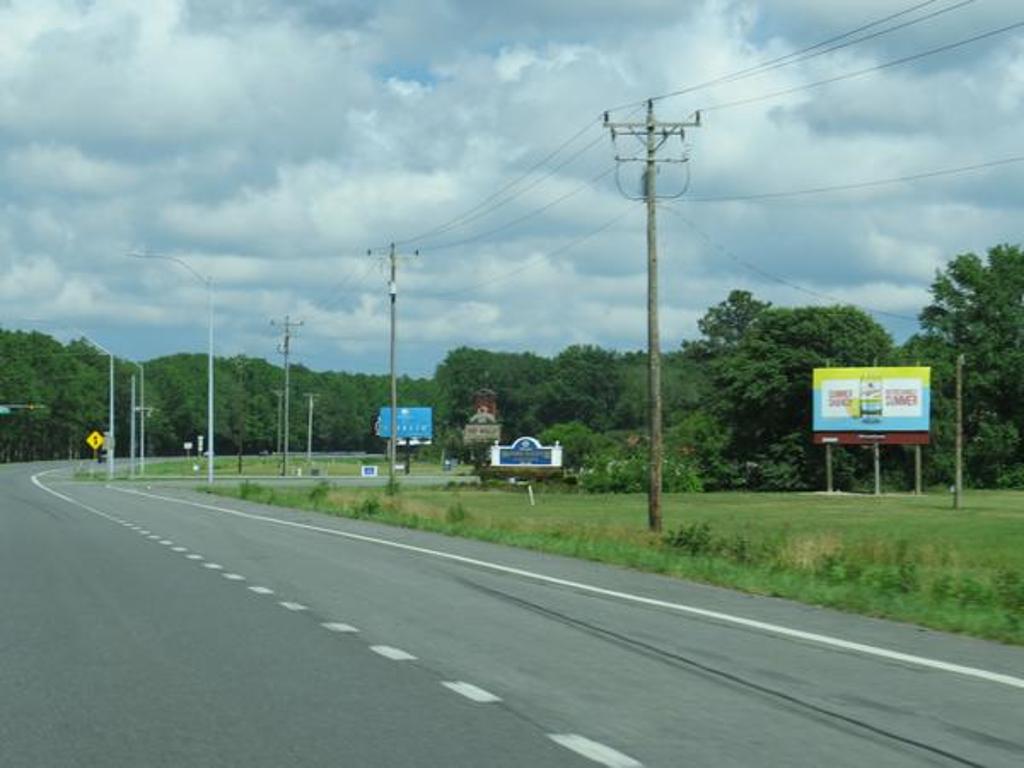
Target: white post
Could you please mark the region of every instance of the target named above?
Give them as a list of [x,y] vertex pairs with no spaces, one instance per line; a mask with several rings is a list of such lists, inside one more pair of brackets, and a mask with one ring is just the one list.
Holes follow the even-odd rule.
[[145,387],[144,366],[139,363],[141,382],[140,380],[141,389],[140,393],[141,405],[140,415],[141,437],[139,449],[140,465],[140,475],[145,475],[146,462],[146,420],[147,414],[145,402]]
[[135,477],[136,447],[136,419],[137,415],[136,400],[136,377],[132,373],[130,381],[130,446],[129,469],[129,477]]
[[109,357],[109,417],[108,434],[110,443],[107,454],[108,464],[108,479],[112,480],[114,476],[115,464],[114,448],[116,444],[115,433],[115,382],[114,357],[112,353],[108,353]]

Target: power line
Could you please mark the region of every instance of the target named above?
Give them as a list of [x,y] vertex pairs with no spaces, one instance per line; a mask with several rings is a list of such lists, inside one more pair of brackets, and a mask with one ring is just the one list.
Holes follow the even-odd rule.
[[[547,164],[575,142],[596,124],[599,124],[600,116],[586,123],[586,124],[563,141],[555,148],[531,166],[527,170],[486,197],[478,203],[460,214],[432,228],[420,233],[395,242],[396,246],[402,246],[423,240],[435,235],[440,234],[464,223],[467,218],[475,215],[490,203],[517,186]],[[522,193],[518,192],[500,203],[499,207]],[[374,251],[383,252],[388,250],[389,246],[378,246]],[[583,151],[593,146],[589,145]]]
[[448,298],[463,295],[479,288],[500,282],[525,271],[542,258],[551,258],[564,253],[578,246],[610,228],[631,213],[633,207],[629,207],[622,212],[607,220],[598,227],[553,250],[535,254],[527,259],[525,263],[519,267],[492,278],[469,285],[456,290],[431,295],[429,298],[434,299]]
[[886,61],[880,64],[788,88],[702,108],[702,112],[718,111],[776,98],[863,76],[939,54],[1006,33],[1024,26],[1024,21],[1020,21],[984,32],[976,35],[913,54]]
[[460,240],[446,242],[438,245],[425,247],[423,251],[432,252],[454,248],[477,242],[537,216],[584,191],[612,173],[614,166],[604,170],[584,183],[580,185],[549,202],[497,227]]
[[793,190],[765,192],[736,195],[714,196],[692,196],[687,198],[688,202],[705,203],[713,203],[762,200],[811,195],[876,187],[953,175],[1006,165],[1024,162],[1024,155],[1016,155],[1004,158],[968,165],[894,177],[843,184],[830,185]]
[[[925,0],[847,31],[797,50],[728,74],[721,75],[706,81],[652,97],[656,101],[690,93],[717,85],[741,80],[799,62],[884,35],[974,2],[974,0],[965,0],[955,5],[863,37],[834,46],[825,50],[819,50],[859,33],[930,6],[940,0]],[[613,108],[612,112],[631,107],[642,106],[646,100],[633,102]]]
[[825,300],[835,304],[842,304],[856,307],[871,314],[917,323],[917,318],[874,308],[839,298],[835,296],[812,289],[779,276],[739,257],[733,252],[715,241],[705,232],[693,224],[691,220],[670,204],[662,202],[662,207],[680,219],[710,247],[739,265],[767,279],[818,299]]

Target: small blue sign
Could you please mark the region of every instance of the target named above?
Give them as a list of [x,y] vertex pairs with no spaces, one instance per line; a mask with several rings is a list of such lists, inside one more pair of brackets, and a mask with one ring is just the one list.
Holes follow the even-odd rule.
[[361,476],[368,478],[374,478],[378,476],[378,470],[377,466],[373,465],[361,465]]
[[[398,426],[396,438],[399,440],[426,441],[432,440],[432,407],[398,407],[397,412],[397,422]],[[379,412],[375,427],[375,432],[379,437],[390,439],[391,435],[391,407],[381,407]]]

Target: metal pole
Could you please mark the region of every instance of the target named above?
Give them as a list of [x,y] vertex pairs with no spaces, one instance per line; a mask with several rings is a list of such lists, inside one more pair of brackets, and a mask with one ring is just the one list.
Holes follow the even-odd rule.
[[880,447],[878,443],[874,443],[872,447],[873,449],[874,477],[874,494],[878,497],[881,493],[880,458]]
[[648,359],[650,439],[649,498],[648,509],[650,530],[656,532],[662,530],[662,420],[660,334],[658,312],[658,265],[656,219],[656,140],[653,101],[648,100],[647,109],[646,165],[645,178],[645,196],[647,212],[648,296]]
[[136,445],[136,376],[132,374],[130,380],[130,446],[129,469],[129,477],[135,477]]
[[389,456],[389,492],[393,492],[395,488],[397,433],[398,428],[397,421],[396,341],[396,303],[397,293],[396,270],[396,258],[395,247],[393,242],[390,247],[390,277],[389,284],[390,306],[390,351],[389,355],[390,369],[390,429],[388,450]]
[[107,454],[108,462],[108,479],[113,479],[115,468],[115,453],[114,448],[116,444],[115,429],[115,382],[114,357],[111,353],[109,356],[109,419],[108,434],[110,443]]
[[957,356],[956,367],[956,422],[954,508],[960,511],[962,504],[963,474],[963,369],[965,361],[965,355],[961,354]]
[[140,420],[141,433],[139,449],[140,467],[140,475],[145,475],[146,463],[146,419],[147,415],[145,401],[145,383],[144,366],[138,363],[140,371],[140,397],[141,401]]
[[[284,391],[283,439],[283,453],[282,476],[287,476],[288,467],[289,447],[290,403],[290,376],[289,353],[289,342],[286,330],[284,358],[284,374],[285,378]],[[289,319],[286,315],[285,323],[287,330]]]
[[214,464],[215,458],[214,435],[214,303],[212,278],[208,277],[206,281],[208,293],[209,319],[208,362],[208,401],[207,432],[208,462],[207,481],[210,486],[214,484]]

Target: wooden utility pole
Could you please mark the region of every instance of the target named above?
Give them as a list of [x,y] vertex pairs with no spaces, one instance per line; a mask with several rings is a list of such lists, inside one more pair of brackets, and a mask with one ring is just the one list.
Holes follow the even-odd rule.
[[[389,355],[390,387],[390,431],[388,442],[389,476],[388,493],[394,493],[396,489],[396,476],[397,434],[398,430],[397,419],[397,382],[396,359],[397,281],[397,264],[401,256],[397,253],[395,244],[391,242],[388,251],[389,281],[388,283],[390,306]],[[416,250],[413,255],[418,256],[420,251]],[[368,251],[369,256],[373,251]]]
[[956,425],[955,460],[954,508],[960,511],[962,504],[963,472],[963,369],[965,361],[965,355],[961,354],[957,356],[956,369]]
[[307,468],[311,474],[312,460],[313,415],[314,403],[318,395],[314,393],[306,393],[308,405],[307,440]]
[[291,321],[287,314],[282,322],[271,321],[272,325],[280,325],[283,330],[282,342],[279,346],[279,351],[284,357],[284,392],[283,433],[282,437],[283,447],[281,476],[287,476],[289,449],[290,401],[290,347],[293,330],[304,325],[304,321]]
[[650,531],[662,530],[662,410],[660,332],[658,314],[658,266],[656,212],[657,194],[656,182],[658,162],[686,162],[686,157],[658,160],[657,151],[673,136],[679,136],[682,143],[686,127],[700,127],[700,112],[696,113],[695,120],[691,122],[656,122],[652,100],[648,100],[645,122],[611,123],[606,112],[604,121],[614,140],[617,135],[642,137],[645,141],[645,158],[624,158],[616,155],[616,162],[641,162],[645,163],[644,178],[644,197],[647,215],[648,328],[649,472],[648,511]]

